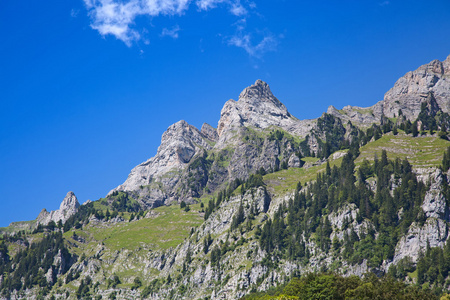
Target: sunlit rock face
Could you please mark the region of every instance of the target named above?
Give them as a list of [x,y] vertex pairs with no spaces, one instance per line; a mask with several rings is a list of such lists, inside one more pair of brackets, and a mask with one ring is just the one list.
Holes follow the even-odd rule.
[[67,194],[60,205],[60,207],[58,210],[49,212],[45,209],[42,210],[37,219],[37,223],[45,225],[52,221],[57,223],[61,220],[63,223],[73,215],[76,213],[80,205],[74,193],[71,191],[67,193]]

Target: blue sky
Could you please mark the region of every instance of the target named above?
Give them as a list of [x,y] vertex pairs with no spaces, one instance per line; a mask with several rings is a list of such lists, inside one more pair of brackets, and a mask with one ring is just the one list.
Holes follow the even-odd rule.
[[34,219],[42,208],[56,210],[68,191],[74,191],[80,202],[98,199],[124,181],[132,168],[155,154],[162,134],[169,125],[182,119],[200,128],[204,121],[216,127],[224,102],[231,98],[236,99],[242,89],[260,79],[268,82],[274,93],[296,117],[302,119],[319,117],[331,104],[341,109],[345,105],[371,106],[382,99],[385,92],[406,72],[434,59],[444,60],[450,53],[450,1],[304,1],[274,0],[270,1],[220,0],[61,0],[35,1],[2,0],[0,8],[0,227],[14,221]]

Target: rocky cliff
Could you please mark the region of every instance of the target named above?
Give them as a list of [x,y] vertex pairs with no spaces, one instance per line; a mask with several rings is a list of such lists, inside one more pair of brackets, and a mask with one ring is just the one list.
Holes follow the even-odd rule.
[[77,198],[73,192],[69,191],[61,203],[59,209],[54,211],[48,212],[45,208],[41,211],[36,220],[38,224],[46,225],[53,220],[57,224],[60,220],[63,223],[70,217],[75,214],[80,206]]
[[400,109],[404,116],[411,121],[414,121],[418,116],[421,110],[421,103],[427,100],[429,94],[433,94],[440,110],[449,114],[450,110],[450,104],[448,100],[450,96],[450,55],[445,61],[434,60],[427,64],[420,66],[417,70],[408,72],[396,82],[392,88],[385,94],[384,99],[373,106],[367,108],[347,106],[340,111],[331,106],[328,110],[329,113],[344,120],[348,120],[355,124],[366,126],[376,123],[380,123],[383,117],[394,118],[399,116]]
[[218,132],[219,136],[218,147],[225,147],[230,139],[232,139],[235,133],[239,128],[246,127],[258,129],[265,129],[272,126],[281,128],[295,135],[302,137],[306,136],[314,124],[314,120],[309,120],[301,121],[292,116],[287,109],[272,93],[268,84],[258,79],[253,86],[248,87],[241,92],[238,101],[231,100],[227,101],[222,109],[218,126]]

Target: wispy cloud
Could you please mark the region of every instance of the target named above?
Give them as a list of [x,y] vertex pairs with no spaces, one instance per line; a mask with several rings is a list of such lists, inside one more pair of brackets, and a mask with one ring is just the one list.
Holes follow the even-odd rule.
[[390,1],[382,1],[384,2],[380,2],[379,5],[382,6],[386,6],[390,4]]
[[[149,44],[147,28],[139,28],[135,22],[136,18],[140,16],[146,16],[151,18],[161,16],[181,16],[187,13],[190,7],[194,5],[199,11],[205,11],[220,7],[227,10],[231,14],[239,18],[233,26],[237,32],[231,37],[226,38],[226,43],[231,46],[239,47],[243,49],[252,57],[261,57],[264,53],[275,50],[279,40],[271,34],[248,33],[247,29],[246,18],[255,13],[256,6],[255,2],[246,0],[83,0],[88,10],[89,15],[91,19],[91,27],[96,30],[103,36],[111,35],[124,42],[127,46],[131,46],[135,42],[141,40],[145,44]],[[160,34],[161,37],[171,37],[175,39],[179,38],[180,27],[177,25],[171,28],[163,28]]]
[[259,41],[255,43],[253,42],[250,34],[246,34],[242,35],[236,35],[232,37],[228,40],[228,44],[244,49],[251,57],[261,58],[264,53],[271,51],[275,51],[278,44],[278,39],[271,35],[263,36]]
[[180,27],[177,25],[170,29],[166,28],[163,28],[161,35],[162,37],[167,36],[174,38],[172,39],[177,39],[179,37],[178,32],[180,31]]
[[[102,36],[111,35],[122,41],[130,47],[132,42],[141,39],[141,35],[138,30],[134,28],[136,16],[145,16],[154,17],[162,15],[166,16],[183,15],[195,0],[95,0],[83,0],[88,10],[92,21],[91,27],[99,32]],[[199,10],[208,10],[216,7],[220,4],[225,4],[230,13],[237,16],[242,16],[247,13],[247,9],[241,4],[240,0],[196,0],[195,3]],[[178,33],[174,31],[174,36]]]
[[271,33],[266,30],[262,32],[260,31],[249,33],[247,26],[247,22],[246,18],[242,18],[232,25],[237,29],[234,35],[226,39],[228,45],[238,47],[244,49],[251,57],[260,58],[266,53],[271,51],[275,51],[279,42],[279,38],[283,38],[280,35],[278,39]]
[[226,2],[226,0],[197,0],[196,3],[199,9],[202,10],[206,10],[210,9],[215,8],[218,4]]
[[76,18],[78,16],[79,12],[79,10],[71,9],[70,15],[72,18]]

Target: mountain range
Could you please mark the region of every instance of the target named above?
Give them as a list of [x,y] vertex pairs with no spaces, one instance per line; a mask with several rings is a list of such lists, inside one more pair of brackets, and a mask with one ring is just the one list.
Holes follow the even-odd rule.
[[164,132],[156,155],[132,169],[125,182],[113,189],[103,198],[80,205],[73,191],[67,194],[57,211],[42,210],[35,221],[12,223],[9,227],[0,229],[4,234],[0,242],[0,299],[79,299],[83,298],[114,299],[236,299],[288,283],[294,277],[316,272],[363,276],[370,273],[379,277],[388,276],[441,296],[450,284],[449,204],[450,128],[450,56],[444,61],[435,60],[402,76],[385,95],[383,100],[367,108],[347,106],[339,110],[331,106],[318,119],[298,120],[272,93],[268,84],[259,80],[241,92],[237,101],[229,99],[223,106],[217,128],[205,123],[200,130],[182,120],[172,125]]

